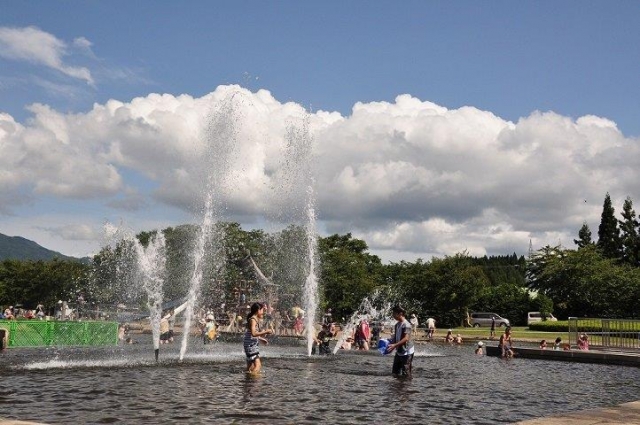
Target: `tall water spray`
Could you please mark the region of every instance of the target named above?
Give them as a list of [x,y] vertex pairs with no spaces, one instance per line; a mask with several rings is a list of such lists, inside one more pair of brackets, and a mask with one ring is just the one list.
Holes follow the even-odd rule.
[[315,324],[316,314],[319,302],[318,296],[317,257],[317,238],[314,181],[312,169],[312,139],[309,129],[309,118],[307,115],[300,126],[292,125],[288,127],[286,137],[287,143],[283,173],[279,189],[282,201],[286,199],[287,204],[280,207],[286,209],[290,218],[304,225],[306,240],[306,251],[303,256],[304,268],[306,278],[302,290],[302,299],[305,312],[305,334],[307,342],[308,354],[311,354],[315,333]]
[[221,251],[221,235],[217,233],[216,225],[222,215],[223,207],[223,196],[230,168],[231,156],[235,147],[237,134],[235,123],[235,116],[233,104],[234,94],[219,105],[219,109],[212,112],[205,135],[205,144],[203,177],[205,182],[204,204],[202,214],[202,221],[193,254],[193,271],[190,279],[180,353],[180,361],[184,358],[188,344],[189,331],[191,327],[196,303],[201,291],[205,262],[207,253],[211,253],[214,269],[221,269],[223,262]]
[[318,307],[318,279],[316,273],[316,264],[317,244],[316,227],[315,200],[313,186],[308,186],[307,211],[307,218],[306,229],[308,256],[308,273],[303,291],[303,304],[307,312],[305,328],[306,330],[308,356],[312,351],[315,335],[315,313]]

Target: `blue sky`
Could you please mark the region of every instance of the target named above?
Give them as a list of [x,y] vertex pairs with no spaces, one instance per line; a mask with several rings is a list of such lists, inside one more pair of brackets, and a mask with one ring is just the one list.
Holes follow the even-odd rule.
[[[336,112],[349,121],[355,104],[371,105],[382,101],[397,106],[396,97],[403,94],[455,112],[466,105],[513,126],[517,144],[534,147],[543,135],[523,136],[528,122],[539,118],[546,123],[560,117],[579,127],[579,117],[597,117],[616,127],[615,136],[591,136],[578,129],[571,159],[589,142],[593,152],[607,152],[606,141],[628,150],[637,146],[640,129],[640,31],[638,21],[640,2],[424,2],[267,2],[249,1],[219,2],[56,2],[3,2],[0,23],[6,37],[0,44],[0,110],[26,128],[37,128],[28,105],[44,104],[68,121],[76,114],[83,115],[112,98],[128,105],[136,97],[147,100],[151,92],[202,99],[220,86],[237,85],[253,94],[266,89],[279,104],[293,102],[306,110]],[[522,224],[538,214],[531,210],[518,219],[508,206],[484,205],[474,212],[451,194],[432,200],[433,190],[422,188],[431,205],[443,198],[452,199],[435,208],[403,202],[372,207],[380,213],[371,217],[345,209],[342,218],[329,213],[320,227],[329,231],[351,231],[367,240],[375,251],[391,260],[449,254],[469,246],[472,253],[525,252],[530,238],[542,244],[559,240],[568,244],[582,221],[591,223],[594,233],[605,192],[610,191],[618,205],[634,192],[612,180],[604,184],[598,172],[586,177],[580,167],[572,184],[560,185],[558,198],[593,199],[594,209],[575,213],[563,226],[544,229],[555,217],[528,227]],[[53,229],[69,228],[83,219],[73,213],[72,223],[65,224],[63,217],[70,209],[86,218],[87,236],[100,220],[121,216],[135,227],[170,224],[187,217],[177,200],[168,201],[148,193],[170,181],[149,170],[137,169],[135,159],[109,159],[99,165],[114,167],[120,179],[104,193],[116,198],[142,197],[149,209],[122,213],[100,204],[100,199],[84,199],[80,191],[56,189],[50,194],[44,186],[12,172],[17,162],[4,164],[14,187],[0,198],[5,203],[2,233],[24,235],[50,248],[73,254],[95,250],[97,239],[63,239]],[[489,216],[518,236],[507,244],[490,246],[479,237],[468,244],[425,246],[399,238],[398,246],[375,242],[398,232],[393,223],[402,224],[408,215],[407,225],[431,228],[437,220],[455,228],[436,232],[464,236],[474,227],[473,217],[480,217],[491,235]],[[54,55],[23,45],[12,36],[29,27],[54,39]],[[363,175],[371,161],[360,158],[325,179],[329,183],[353,169],[355,176]],[[467,171],[421,164],[416,175],[451,175]],[[488,127],[463,116],[470,134]],[[561,154],[547,151],[547,163],[562,167]],[[46,220],[45,211],[59,211],[58,217],[49,224],[32,222]],[[407,187],[379,196],[386,200],[407,193]],[[393,217],[394,204],[414,211]],[[17,149],[28,142],[15,133],[11,139]],[[403,124],[390,122],[390,128],[410,134]],[[439,151],[425,149],[420,154],[432,159]],[[599,164],[596,155],[587,162],[593,170]],[[424,134],[424,143],[432,147],[433,135]],[[493,179],[504,182],[513,178],[497,174]],[[153,217],[154,223],[141,221],[140,216]],[[253,214],[240,208],[238,217]],[[452,120],[449,128],[454,131],[458,121]],[[615,157],[602,166],[616,165]],[[51,175],[40,178],[54,180],[60,176]],[[554,137],[574,139],[554,132]],[[361,147],[372,139],[360,140]]]
[[[348,115],[355,101],[391,100],[404,92],[449,107],[472,105],[513,121],[536,110],[551,110],[569,116],[594,114],[614,119],[626,135],[640,135],[640,89],[638,69],[640,62],[638,18],[640,7],[636,2],[484,2],[320,2],[301,6],[299,2],[193,2],[188,5],[172,2],[5,2],[0,22],[4,26],[36,26],[66,41],[82,36],[93,42],[93,51],[109,67],[130,69],[143,81],[130,84],[126,81],[99,81],[95,90],[88,90],[76,101],[53,99],[49,102],[70,110],[82,110],[111,98],[128,99],[153,91],[165,93],[203,95],[219,84],[237,83],[252,89],[267,88],[281,101],[294,101],[315,109],[336,110]],[[2,109],[21,114],[25,104],[43,100],[43,93],[22,89],[14,91]],[[4,74],[9,76],[29,72],[29,64],[3,63]]]

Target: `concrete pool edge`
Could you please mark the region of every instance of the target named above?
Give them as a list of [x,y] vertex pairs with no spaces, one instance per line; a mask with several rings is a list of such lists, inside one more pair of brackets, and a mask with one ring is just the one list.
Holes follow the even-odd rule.
[[572,412],[518,422],[514,424],[521,425],[613,425],[611,424],[621,425],[640,424],[640,401],[635,401],[611,407]]
[[[590,350],[586,351],[576,350],[561,351],[548,349],[513,347],[514,355],[519,358],[536,359],[577,362],[586,363],[595,363],[613,365],[633,366],[640,367],[640,353],[630,352],[618,352],[598,350]],[[498,347],[494,346],[486,346],[488,356],[499,356],[500,354]]]
[[[635,401],[621,404],[617,406],[571,412],[522,421],[514,423],[516,425],[612,425],[631,425],[640,423],[640,401]],[[47,425],[43,423],[6,419],[0,418],[0,425]]]

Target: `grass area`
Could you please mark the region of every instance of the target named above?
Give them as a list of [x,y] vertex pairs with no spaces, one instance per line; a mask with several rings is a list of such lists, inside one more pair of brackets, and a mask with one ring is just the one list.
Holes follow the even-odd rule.
[[[566,333],[534,331],[530,331],[528,327],[523,326],[521,327],[512,327],[512,337],[515,339],[538,341],[545,339],[548,341],[554,341],[556,337],[566,338]],[[457,328],[451,328],[454,335],[459,333],[463,339],[489,339],[490,332],[490,328],[486,327],[473,328],[463,327],[459,327]],[[436,329],[435,338],[444,338],[448,330],[449,329]],[[497,340],[504,331],[504,328],[496,328],[495,339]],[[420,332],[417,336],[418,339],[423,339],[425,334],[424,331],[421,327]]]

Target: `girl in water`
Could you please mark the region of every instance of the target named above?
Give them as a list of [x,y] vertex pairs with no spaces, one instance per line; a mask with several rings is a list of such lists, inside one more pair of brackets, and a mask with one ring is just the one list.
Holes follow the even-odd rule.
[[264,314],[265,305],[257,302],[252,304],[250,312],[247,317],[247,326],[243,342],[244,350],[246,355],[247,367],[247,372],[251,374],[258,374],[261,369],[261,362],[258,349],[260,341],[261,341],[268,345],[268,341],[263,336],[273,333],[271,329],[263,330],[265,331],[260,330],[260,322]]

